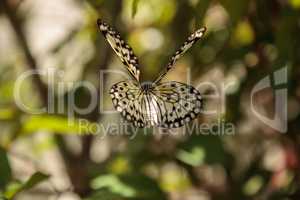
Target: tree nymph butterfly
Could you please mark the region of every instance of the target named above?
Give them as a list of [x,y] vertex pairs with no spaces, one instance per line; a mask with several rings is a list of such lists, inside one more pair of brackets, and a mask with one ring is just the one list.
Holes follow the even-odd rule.
[[113,85],[110,91],[112,102],[117,111],[128,121],[133,123],[137,127],[147,127],[154,126],[168,128],[175,128],[180,127],[196,118],[203,108],[203,100],[200,92],[190,85],[174,81],[168,82],[161,82],[161,80],[174,65],[177,60],[197,41],[204,35],[206,28],[204,27],[199,29],[189,36],[182,46],[176,51],[165,68],[154,82],[150,83],[140,83],[139,78],[140,73],[138,60],[130,46],[123,40],[121,38],[120,34],[106,23],[99,19],[98,18],[97,23],[101,32],[127,69],[132,77],[132,80],[122,81]]

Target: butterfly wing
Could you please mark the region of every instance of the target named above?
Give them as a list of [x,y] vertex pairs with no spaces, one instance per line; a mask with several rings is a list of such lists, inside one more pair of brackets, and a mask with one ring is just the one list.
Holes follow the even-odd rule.
[[156,109],[158,118],[157,126],[168,128],[175,128],[180,127],[196,118],[198,114],[202,111],[203,107],[203,100],[201,95],[199,91],[194,88],[193,86],[178,82],[172,81],[173,82],[160,83],[153,89],[152,93],[155,97],[157,106],[160,109]]
[[138,61],[137,57],[135,56],[131,47],[122,39],[120,35],[117,31],[112,29],[108,24],[104,22],[99,19],[97,22],[98,25],[100,30],[110,45],[118,56],[122,62],[127,68],[127,69],[136,81],[139,81],[139,77],[140,73]]
[[192,47],[194,43],[198,41],[204,34],[206,30],[206,28],[204,27],[200,29],[199,29],[189,36],[187,40],[184,43],[175,53],[171,58],[169,62],[166,67],[155,81],[155,83],[158,83],[167,73],[174,65],[179,58],[184,55],[185,52]]
[[110,93],[112,100],[113,104],[117,111],[121,113],[121,114],[127,121],[131,122],[137,127],[144,127],[145,125],[144,115],[141,106],[141,104],[143,97],[142,93],[141,95],[141,90],[139,86],[136,82],[130,81],[121,81],[121,82],[114,84],[111,89]]

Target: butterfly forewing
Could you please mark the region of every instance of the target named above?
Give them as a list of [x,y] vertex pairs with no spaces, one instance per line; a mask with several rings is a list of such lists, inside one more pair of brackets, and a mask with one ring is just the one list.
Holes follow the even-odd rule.
[[136,56],[135,56],[131,47],[122,39],[120,35],[117,31],[112,29],[109,25],[104,22],[100,20],[97,21],[100,30],[110,45],[118,56],[122,62],[127,68],[127,69],[136,81],[139,81],[139,73],[140,75],[138,60]]
[[167,73],[174,65],[178,59],[182,57],[186,51],[192,47],[194,43],[196,43],[204,34],[206,30],[206,28],[204,27],[200,29],[199,29],[189,36],[188,38],[184,43],[175,53],[171,58],[167,66],[155,81],[155,83],[158,83]]
[[122,81],[113,85],[110,92],[113,104],[117,111],[121,113],[121,114],[127,121],[132,122],[135,126],[140,127],[144,127],[144,122],[142,110],[141,105],[142,97],[140,88],[135,82],[131,81]]

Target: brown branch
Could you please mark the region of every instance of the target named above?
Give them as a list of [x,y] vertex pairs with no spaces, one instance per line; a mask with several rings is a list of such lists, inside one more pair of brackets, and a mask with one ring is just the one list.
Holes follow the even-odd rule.
[[[74,155],[67,147],[65,143],[64,138],[61,134],[54,134],[57,142],[58,148],[64,160],[64,163],[67,169],[67,172],[74,188],[74,192],[82,196],[86,196],[90,192],[88,170],[88,165],[92,162],[89,158],[89,154],[94,136],[90,135],[82,137],[82,151],[80,155]],[[36,73],[38,70],[37,63],[34,57],[31,52],[22,27],[22,22],[21,18],[17,15],[17,9],[16,5],[12,5],[9,0],[1,0],[0,4],[9,20],[16,35],[19,44],[21,49],[23,50],[25,59],[29,69],[34,70]],[[40,95],[41,101],[44,106],[47,106],[48,102],[48,88],[46,84],[42,82],[41,77],[37,74],[33,74],[32,79],[34,85],[37,89],[38,94]],[[100,59],[95,58],[94,62],[93,67],[98,66],[97,70],[106,68],[109,62],[111,55],[110,49],[104,48],[98,48],[103,54],[103,59],[99,60]],[[98,112],[99,104],[94,111],[84,118],[93,121],[97,121],[100,117]],[[113,22],[116,19],[121,9],[121,2],[117,1],[113,9],[114,13]],[[99,98],[99,93],[97,95]]]
[[[2,0],[1,2],[4,12],[7,16],[16,34],[19,44],[23,51],[29,68],[32,70],[37,71],[37,65],[35,60],[31,53],[24,33],[21,26],[21,22],[20,18],[16,15],[16,10],[10,5],[8,0]],[[46,105],[48,100],[47,99],[47,87],[41,80],[39,75],[35,74],[32,76],[35,87],[37,87],[40,96],[44,105]]]
[[[34,57],[31,52],[28,44],[21,24],[21,20],[18,16],[16,11],[16,7],[12,6],[8,0],[0,0],[0,4],[9,20],[16,35],[19,44],[21,49],[23,50],[26,61],[29,68],[30,69],[36,72],[38,71],[37,63]],[[73,161],[77,162],[75,157],[68,149],[64,142],[63,138],[60,134],[56,134],[55,137],[57,141],[58,147],[63,159],[66,166],[72,166]],[[40,76],[36,73],[32,75],[32,80],[34,84],[41,99],[41,103],[46,107],[48,103],[48,89],[47,85],[43,83]],[[79,177],[81,174],[74,174],[68,170],[68,174],[70,175],[70,180],[74,180],[73,176]],[[71,168],[66,167],[69,169]],[[71,183],[75,184],[74,182]]]
[[[82,159],[87,158],[89,157],[89,153],[91,148],[93,139],[95,137],[91,134],[89,134],[87,135],[82,137],[82,150],[81,155]],[[95,108],[90,114],[87,118],[89,120],[95,122],[101,118],[101,114],[99,112],[100,103],[100,99],[101,99],[99,91],[100,91],[100,85],[98,85],[97,90],[97,94],[95,94],[98,98],[97,97],[98,101],[97,106],[95,106]],[[99,66],[98,70],[102,70],[107,69],[109,61],[111,58],[111,54],[112,56],[110,49],[106,48],[108,47],[106,46],[103,51],[104,53],[102,61],[99,65]],[[105,83],[104,84],[105,86]]]
[[[90,65],[92,65],[92,67],[97,66],[96,69],[96,73],[98,73],[102,70],[108,69],[107,68],[110,60],[112,56],[112,50],[108,47],[107,43],[106,45],[98,46],[96,43],[96,55],[101,54],[102,52],[102,56],[100,60],[96,57],[91,61]],[[88,134],[90,135],[83,136],[82,139],[82,146],[81,159],[84,160],[89,157],[89,155],[92,144],[94,137],[92,134]],[[86,118],[91,121],[95,122],[101,118],[101,114],[99,113],[100,101],[101,97],[100,96],[100,84],[97,85],[97,94],[95,94],[98,98],[98,102],[94,109]],[[114,7],[113,5],[113,9],[112,13],[116,13],[112,16],[112,21],[115,22],[121,10],[122,6],[122,2],[116,1]],[[106,85],[106,81],[102,84]],[[84,73],[87,73],[87,70],[85,70]],[[100,79],[99,82],[100,83]]]

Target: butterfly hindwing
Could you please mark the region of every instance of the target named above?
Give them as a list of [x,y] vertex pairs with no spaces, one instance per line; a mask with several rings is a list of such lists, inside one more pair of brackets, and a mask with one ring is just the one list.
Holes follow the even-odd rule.
[[121,113],[125,120],[132,122],[135,126],[140,127],[144,127],[144,120],[140,102],[142,97],[140,93],[140,88],[135,82],[131,81],[121,81],[121,82],[114,84],[111,89],[110,93],[112,100],[113,104],[117,111]]
[[152,93],[159,99],[157,104],[161,104],[163,108],[160,112],[161,119],[158,126],[169,128],[175,128],[180,127],[196,118],[198,114],[202,111],[203,107],[203,100],[200,92],[190,85],[178,82],[173,81],[171,82],[167,82],[158,84],[154,89]]
[[98,19],[97,23],[99,27],[100,30],[110,45],[118,56],[122,62],[127,68],[130,73],[136,81],[139,81],[139,76],[140,72],[139,67],[138,60],[133,51],[131,47],[122,39],[120,35],[117,31],[112,29],[109,25],[104,22]]
[[145,92],[142,91],[140,87],[133,82],[127,81],[123,81],[112,86],[111,95],[113,103],[118,112],[128,121],[139,127],[151,126],[155,126],[169,128],[175,128],[180,127],[196,118],[202,109],[202,97],[198,91],[193,86],[178,82],[171,82],[161,83]]

